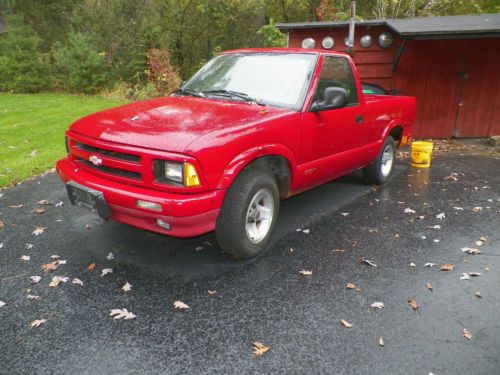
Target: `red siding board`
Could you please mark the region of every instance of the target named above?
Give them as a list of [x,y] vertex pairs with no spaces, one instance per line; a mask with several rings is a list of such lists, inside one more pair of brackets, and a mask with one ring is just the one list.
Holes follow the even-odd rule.
[[[378,84],[396,94],[416,96],[417,108],[415,123],[415,136],[419,138],[449,138],[453,135],[463,137],[481,137],[491,135],[500,135],[500,75],[498,71],[500,64],[500,38],[421,40],[408,39],[406,47],[394,72],[392,66],[398,48],[403,40],[398,36],[390,49],[381,49],[376,42],[380,33],[391,30],[383,25],[375,27],[357,27],[353,58],[357,66],[362,81]],[[289,47],[300,47],[303,39],[312,36],[316,41],[317,48],[321,48],[321,40],[326,36],[331,36],[336,41],[333,50],[345,52],[344,39],[349,32],[347,28],[322,28],[289,30]],[[371,35],[374,42],[370,49],[362,48],[359,43],[360,37],[367,34]],[[469,77],[463,81],[459,76],[462,71]]]

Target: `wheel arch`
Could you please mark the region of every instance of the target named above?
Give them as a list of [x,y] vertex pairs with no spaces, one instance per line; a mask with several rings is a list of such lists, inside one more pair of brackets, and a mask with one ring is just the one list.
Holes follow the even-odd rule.
[[229,188],[240,172],[244,170],[259,169],[270,172],[277,182],[281,198],[287,198],[290,194],[290,188],[292,185],[296,163],[294,155],[290,149],[283,145],[274,144],[272,145],[265,145],[253,148],[241,153],[232,160],[226,167],[218,184],[218,188],[225,189]]

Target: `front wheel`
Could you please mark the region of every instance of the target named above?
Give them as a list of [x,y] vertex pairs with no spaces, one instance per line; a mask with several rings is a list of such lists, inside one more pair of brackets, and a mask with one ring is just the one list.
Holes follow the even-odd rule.
[[363,169],[364,178],[368,183],[381,185],[388,181],[391,176],[393,171],[396,158],[396,148],[395,141],[392,136],[388,136],[385,141],[377,158],[372,164],[367,167]]
[[279,193],[275,179],[267,173],[257,170],[248,170],[240,173],[227,192],[216,225],[216,239],[223,250],[235,256],[245,258],[254,257],[266,248],[277,221],[279,210]]

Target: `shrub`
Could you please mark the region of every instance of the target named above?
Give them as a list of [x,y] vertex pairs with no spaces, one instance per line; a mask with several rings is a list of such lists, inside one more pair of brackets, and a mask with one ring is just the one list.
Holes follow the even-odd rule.
[[271,17],[269,24],[263,26],[258,30],[258,34],[261,36],[262,42],[262,47],[285,47],[287,43],[285,35],[277,28],[275,22]]
[[60,43],[56,44],[53,54],[58,72],[58,76],[62,85],[66,87],[69,91],[90,94],[95,93],[104,86],[108,78],[108,69],[105,62],[105,53],[100,53],[97,48],[93,43],[91,37],[78,32],[71,31],[68,36],[68,44],[64,45]]
[[27,93],[37,92],[49,88],[50,84],[49,70],[49,65],[46,57],[39,51],[40,39],[31,26],[23,23],[22,18],[17,16],[8,16],[6,19],[6,28],[2,37],[0,37],[0,90]]
[[147,56],[148,62],[148,80],[154,87],[159,94],[159,96],[164,95],[168,95],[179,87],[181,83],[181,80],[178,74],[174,69],[170,61],[170,56],[167,50],[161,49],[150,49]]

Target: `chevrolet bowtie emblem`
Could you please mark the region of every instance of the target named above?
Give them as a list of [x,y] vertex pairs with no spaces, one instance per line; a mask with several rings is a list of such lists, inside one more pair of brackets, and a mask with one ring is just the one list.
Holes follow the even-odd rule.
[[102,164],[102,159],[95,155],[91,155],[88,160],[93,164],[93,165],[98,166]]

